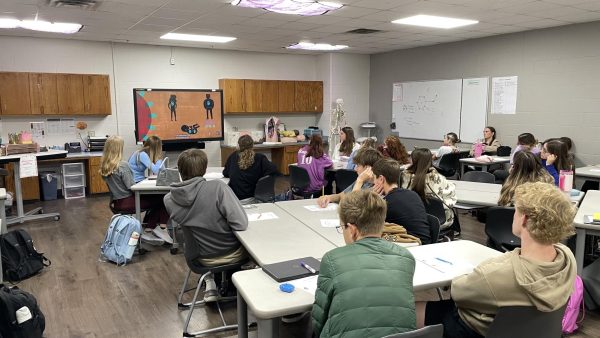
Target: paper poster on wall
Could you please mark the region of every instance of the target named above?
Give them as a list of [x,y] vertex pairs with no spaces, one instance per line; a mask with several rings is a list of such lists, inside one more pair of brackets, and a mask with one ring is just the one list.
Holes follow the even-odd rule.
[[35,155],[28,154],[20,156],[19,166],[21,178],[38,176],[37,159]]
[[32,135],[32,139],[34,143],[35,142],[39,144],[43,144],[44,143],[45,133],[45,123],[43,122],[30,122],[30,127]]
[[393,102],[398,101],[402,101],[403,99],[403,90],[402,83],[394,83],[393,86],[393,96],[392,100]]
[[492,114],[516,114],[517,91],[518,85],[518,76],[512,76],[510,77],[496,77],[492,78]]

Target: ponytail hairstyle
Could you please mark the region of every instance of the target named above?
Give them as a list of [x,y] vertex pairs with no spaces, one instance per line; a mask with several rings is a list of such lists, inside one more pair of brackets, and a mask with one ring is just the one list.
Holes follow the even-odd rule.
[[452,146],[453,146],[457,143],[461,142],[461,140],[459,139],[457,134],[453,132],[448,132],[450,133],[446,134],[447,139],[449,140]]
[[520,145],[525,146],[529,149],[531,149],[535,147],[538,142],[537,141],[534,136],[530,133],[523,133],[518,136],[518,140],[517,144]]
[[156,163],[162,156],[162,141],[158,136],[152,135],[147,138],[143,143],[142,149],[139,150],[147,153],[152,163]]
[[488,145],[492,145],[496,138],[496,130],[494,127],[490,126],[487,126],[483,129],[489,129],[492,133],[493,135],[489,143],[488,144],[487,139],[484,139],[484,142]]
[[417,148],[412,151],[411,156],[412,163],[406,170],[413,175],[409,188],[418,194],[423,201],[427,200],[426,199],[426,186],[427,176],[432,165],[432,154],[430,150],[426,148]]
[[238,152],[239,156],[238,165],[241,170],[245,170],[252,166],[254,162],[254,156],[255,154],[253,150],[253,139],[248,135],[242,135],[238,140],[238,148],[239,148]]
[[341,143],[340,148],[340,154],[344,156],[349,156],[352,152],[355,142],[355,138],[353,130],[351,127],[344,127],[340,130],[345,134],[345,140]]
[[309,144],[309,148],[307,153],[306,156],[308,157],[312,157],[316,159],[323,157],[324,153],[323,148],[323,143],[322,138],[321,136],[317,134],[313,134],[311,137]]
[[122,159],[123,150],[124,146],[124,141],[122,137],[115,135],[111,135],[106,141],[103,150],[103,154],[101,160],[100,170],[99,171],[101,176],[106,177],[111,175],[115,172],[119,165]]

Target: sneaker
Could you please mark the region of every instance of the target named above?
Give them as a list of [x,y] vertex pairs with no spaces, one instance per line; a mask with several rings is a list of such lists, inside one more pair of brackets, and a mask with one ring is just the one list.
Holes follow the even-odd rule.
[[145,233],[141,235],[142,242],[157,246],[160,246],[164,244],[164,240],[153,235],[154,234]]
[[206,290],[204,294],[204,301],[205,303],[216,302],[218,299],[218,291],[215,289],[209,289],[211,290]]
[[164,229],[159,226],[156,226],[152,232],[155,236],[159,238],[165,242],[172,245],[173,244],[173,240],[169,234],[168,233],[167,229]]

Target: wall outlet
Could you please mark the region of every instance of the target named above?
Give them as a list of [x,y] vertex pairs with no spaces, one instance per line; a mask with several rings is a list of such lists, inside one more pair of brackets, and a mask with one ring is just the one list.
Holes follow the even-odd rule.
[[170,65],[175,65],[175,59],[176,58],[172,57],[170,59]]

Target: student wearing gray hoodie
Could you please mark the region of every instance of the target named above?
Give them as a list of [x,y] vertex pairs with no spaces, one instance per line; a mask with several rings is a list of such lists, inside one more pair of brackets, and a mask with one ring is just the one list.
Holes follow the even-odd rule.
[[485,336],[499,308],[509,306],[533,306],[543,312],[551,312],[559,309],[566,304],[573,290],[576,273],[576,264],[572,252],[559,242],[574,233],[572,224],[576,209],[562,192],[548,182],[523,183],[515,191],[515,213],[513,219],[512,230],[515,235],[521,238],[521,247],[480,264],[472,273],[457,278],[452,281],[451,295],[453,300],[437,302],[417,303],[417,327],[442,323],[444,327],[444,337],[458,337],[465,338]]
[[[227,184],[219,180],[207,181],[203,176],[206,172],[208,160],[206,155],[202,150],[194,149],[189,149],[180,154],[177,164],[179,172],[183,181],[172,185],[171,192],[164,197],[164,203],[172,222],[187,228],[194,239],[186,242],[186,248],[185,252],[186,260],[196,260],[205,266],[215,266],[238,262],[247,258],[247,253],[233,232],[247,230],[248,222],[247,216],[239,200]],[[213,275],[206,279],[206,292],[204,298],[207,302],[214,301],[218,298]]]

